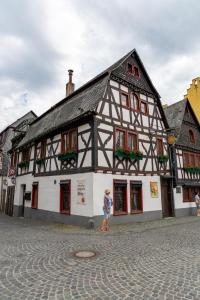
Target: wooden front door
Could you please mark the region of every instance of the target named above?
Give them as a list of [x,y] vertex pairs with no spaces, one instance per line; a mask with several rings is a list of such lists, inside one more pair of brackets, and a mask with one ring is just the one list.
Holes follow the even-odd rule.
[[15,187],[13,186],[9,186],[7,190],[7,199],[6,204],[5,213],[10,216],[13,216],[13,212],[14,198]]
[[174,216],[173,210],[172,197],[172,188],[171,179],[166,178],[162,178],[161,181],[161,193],[162,207],[163,217],[170,217]]

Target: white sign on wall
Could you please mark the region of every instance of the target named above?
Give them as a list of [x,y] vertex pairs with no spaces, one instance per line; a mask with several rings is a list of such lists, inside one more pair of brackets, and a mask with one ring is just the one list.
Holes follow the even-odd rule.
[[86,204],[86,184],[85,180],[77,180],[77,194],[78,204]]

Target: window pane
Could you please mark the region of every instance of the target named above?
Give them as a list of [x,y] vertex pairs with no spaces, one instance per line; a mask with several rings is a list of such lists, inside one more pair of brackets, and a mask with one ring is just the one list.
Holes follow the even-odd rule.
[[141,102],[141,112],[147,114],[147,103],[146,103],[142,101]]
[[157,139],[157,154],[159,155],[163,155],[163,144],[162,139]]
[[131,73],[132,73],[132,65],[128,63],[128,72]]
[[126,185],[115,184],[115,211],[118,212],[126,212],[126,187],[127,189]]
[[131,107],[136,110],[139,111],[140,108],[139,103],[139,99],[136,94],[133,94],[132,92],[131,97]]
[[71,149],[76,149],[77,147],[77,132],[76,131],[72,131],[71,134]]
[[137,135],[133,134],[128,134],[128,146],[129,150],[136,151],[137,149]]
[[124,106],[128,106],[128,95],[123,93],[121,95],[121,104]]
[[125,147],[125,132],[123,131],[116,130],[116,149],[123,148]]
[[139,77],[139,70],[135,65],[134,67],[134,75],[137,77]]
[[141,200],[142,202],[141,195],[141,187],[137,187],[133,185],[131,185],[131,209],[135,211],[141,211],[142,209],[142,204]]

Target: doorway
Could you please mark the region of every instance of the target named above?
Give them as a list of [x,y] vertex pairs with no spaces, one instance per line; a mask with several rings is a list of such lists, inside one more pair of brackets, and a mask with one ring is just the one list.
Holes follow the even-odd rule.
[[5,210],[5,214],[10,215],[8,216],[13,216],[13,212],[14,200],[15,187],[13,186],[9,186],[7,190],[7,198]]
[[172,182],[170,178],[161,178],[161,194],[162,208],[163,218],[169,217],[173,217],[174,216],[174,212],[172,192]]

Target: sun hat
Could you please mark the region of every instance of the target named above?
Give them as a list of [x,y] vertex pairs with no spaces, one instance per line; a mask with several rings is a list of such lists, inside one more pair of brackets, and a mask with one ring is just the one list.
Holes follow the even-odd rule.
[[105,192],[105,194],[109,194],[111,192],[110,189],[106,189]]

